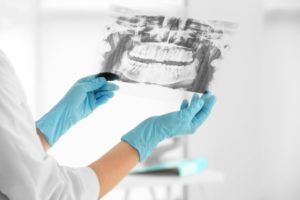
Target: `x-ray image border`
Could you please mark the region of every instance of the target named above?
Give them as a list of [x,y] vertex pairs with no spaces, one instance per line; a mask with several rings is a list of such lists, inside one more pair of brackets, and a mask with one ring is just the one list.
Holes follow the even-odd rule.
[[214,74],[217,61],[222,60],[224,53],[230,49],[230,43],[232,36],[236,30],[237,24],[232,22],[218,21],[214,20],[208,21],[200,21],[190,18],[186,18],[172,17],[159,15],[155,16],[136,14],[121,14],[113,17],[111,23],[106,26],[104,41],[107,48],[103,54],[103,62],[100,72],[109,72],[118,75],[120,80],[125,82],[153,84],[176,89],[180,89],[195,92],[205,92],[208,88]]

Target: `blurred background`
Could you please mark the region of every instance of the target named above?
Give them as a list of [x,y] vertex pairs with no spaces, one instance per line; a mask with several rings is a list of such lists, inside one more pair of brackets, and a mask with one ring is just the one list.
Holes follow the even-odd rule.
[[[239,22],[239,27],[232,49],[218,67],[211,89],[217,96],[217,104],[209,120],[199,129],[199,133],[188,138],[185,153],[187,157],[204,156],[209,159],[209,168],[221,172],[225,178],[223,182],[204,184],[200,191],[197,185],[176,189],[177,193],[184,193],[185,199],[230,200],[300,200],[300,155],[300,135],[300,104],[299,80],[300,68],[300,2],[296,0],[153,0],[119,0],[118,4],[130,7],[139,8],[171,14],[178,14],[199,19],[218,19]],[[101,35],[108,16],[111,1],[107,0],[0,0],[0,48],[7,54],[14,66],[27,94],[29,104],[36,119],[49,110],[76,80],[83,76],[95,73],[99,70],[101,55]],[[110,102],[99,109],[89,118],[81,122],[66,135],[59,142],[50,152],[61,164],[75,167],[85,165],[96,159],[118,142],[120,137],[142,120],[150,116],[176,110],[185,93],[169,90],[149,91],[142,86],[130,86],[121,84],[121,90]],[[123,189],[116,189],[103,199],[123,199],[124,193]],[[130,199],[152,199],[142,188],[133,194]],[[177,152],[173,155],[180,157],[183,152]],[[164,198],[158,195],[158,199]]]

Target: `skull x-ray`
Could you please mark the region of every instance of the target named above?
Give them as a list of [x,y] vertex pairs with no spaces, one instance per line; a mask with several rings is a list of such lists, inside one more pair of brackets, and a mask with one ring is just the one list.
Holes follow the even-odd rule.
[[104,40],[106,44],[107,48],[103,56],[103,62],[101,66],[101,72],[109,72],[118,75],[121,81],[136,83],[154,84],[175,89],[181,89],[196,92],[203,92],[207,90],[214,74],[217,61],[221,60],[224,54],[230,47],[230,39],[235,31],[236,24],[231,22],[219,21],[214,20],[210,21],[201,21],[190,18],[184,18],[164,16],[155,16],[136,14],[131,14],[114,15],[112,22],[106,26],[106,32]]

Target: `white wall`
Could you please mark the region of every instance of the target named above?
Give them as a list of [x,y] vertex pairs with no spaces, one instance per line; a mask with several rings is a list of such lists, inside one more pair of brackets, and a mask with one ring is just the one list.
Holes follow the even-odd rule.
[[32,109],[35,115],[36,95],[36,45],[35,47],[36,41],[35,34],[36,32],[35,19],[34,17],[36,13],[34,0],[0,0],[0,48],[9,58],[14,67],[17,74],[20,80],[27,95],[28,102]]
[[[237,199],[250,200],[258,199],[261,194],[260,183],[261,167],[260,136],[261,138],[260,117],[260,96],[261,72],[262,70],[260,61],[261,51],[262,6],[260,0],[229,0],[225,1],[221,0],[213,0],[205,1],[191,0],[189,4],[189,15],[196,18],[202,18],[200,17],[237,21],[240,25],[231,53],[225,59],[224,65],[218,67],[213,84],[212,91],[217,95],[217,103],[211,117],[200,130],[200,134],[194,136],[190,138],[190,156],[194,156],[200,154],[208,156],[210,163],[210,167],[224,172],[226,179],[225,183],[217,184],[211,184],[206,186],[206,199],[239,200]],[[198,186],[191,187],[191,199],[196,199],[200,196]]]
[[281,200],[282,199],[295,200],[300,198],[299,186],[300,182],[300,159],[299,155],[300,149],[300,138],[299,134],[300,130],[299,122],[300,116],[300,94],[299,89],[300,81],[299,76],[300,68],[300,61],[299,57],[300,47],[300,19],[299,10],[290,11],[278,8],[276,11],[266,13],[265,20],[265,27],[264,36],[265,40],[264,47],[264,64],[263,91],[262,95],[263,99],[262,115],[263,145],[264,166],[263,175],[263,186],[265,193],[263,199]]

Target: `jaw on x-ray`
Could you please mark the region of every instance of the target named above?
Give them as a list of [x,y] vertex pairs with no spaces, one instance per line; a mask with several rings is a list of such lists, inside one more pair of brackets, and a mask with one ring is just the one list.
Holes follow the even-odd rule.
[[121,81],[139,83],[153,84],[167,87],[175,89],[181,89],[196,92],[203,92],[207,90],[215,69],[214,62],[221,59],[223,54],[230,46],[228,38],[231,36],[235,28],[235,24],[230,22],[216,21],[199,21],[190,18],[186,19],[175,17],[123,14],[114,17],[113,23],[106,26],[106,34],[104,40],[107,44],[108,48],[104,54],[104,60],[102,64],[101,72],[109,72],[118,75]]

